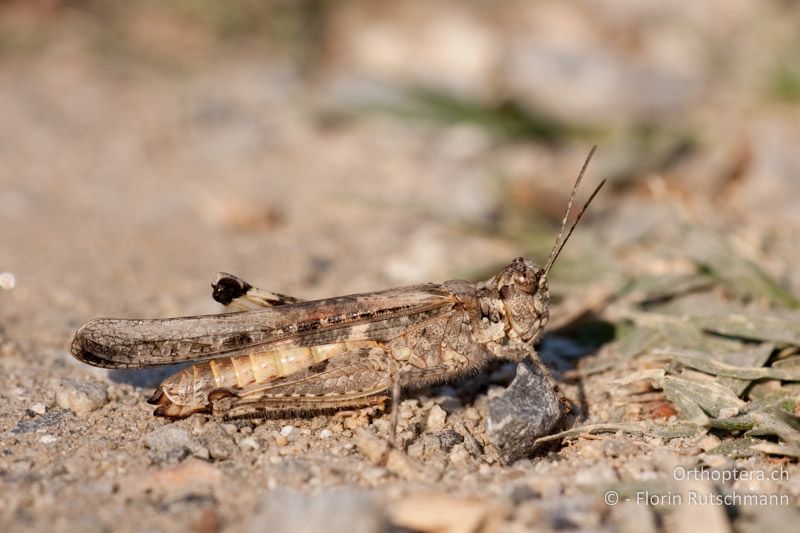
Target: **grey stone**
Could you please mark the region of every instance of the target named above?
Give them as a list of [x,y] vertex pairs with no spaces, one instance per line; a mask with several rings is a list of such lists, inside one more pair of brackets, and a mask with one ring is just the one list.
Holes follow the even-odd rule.
[[535,450],[535,440],[552,432],[562,419],[565,412],[564,402],[555,385],[545,369],[539,363],[529,364],[520,363],[517,368],[516,375],[509,387],[499,395],[489,400],[487,423],[487,433],[490,441],[498,450],[501,460],[507,464],[531,455]]

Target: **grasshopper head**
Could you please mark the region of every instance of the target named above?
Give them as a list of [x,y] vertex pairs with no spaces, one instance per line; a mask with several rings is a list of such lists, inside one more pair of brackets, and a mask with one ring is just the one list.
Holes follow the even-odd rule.
[[509,327],[509,333],[527,343],[537,341],[540,337],[549,318],[549,296],[547,276],[544,268],[538,266],[530,260],[518,257],[507,266],[494,278],[499,295],[504,307],[506,320]]
[[549,319],[549,295],[547,278],[551,268],[589,205],[606,181],[604,180],[596,187],[567,231],[567,223],[578,187],[595,150],[592,148],[583,166],[573,187],[559,233],[544,267],[540,267],[531,261],[520,257],[516,259],[486,284],[498,292],[502,306],[506,324],[505,331],[512,340],[517,339],[527,343],[535,342],[540,338]]

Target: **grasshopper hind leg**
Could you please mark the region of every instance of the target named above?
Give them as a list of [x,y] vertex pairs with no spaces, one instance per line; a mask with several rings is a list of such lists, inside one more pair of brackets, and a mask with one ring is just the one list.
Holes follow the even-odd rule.
[[210,397],[211,411],[216,416],[227,418],[271,417],[278,417],[289,414],[294,415],[313,415],[328,411],[335,412],[333,416],[358,416],[362,410],[371,414],[376,411],[383,411],[390,396],[384,394],[376,394],[369,396],[339,400],[335,399],[327,400],[319,399],[315,401],[300,402],[295,398],[251,398],[220,394],[214,398]]
[[267,307],[271,307],[301,302],[301,299],[255,287],[239,277],[219,271],[212,286],[212,298],[219,303],[235,310],[244,311]]

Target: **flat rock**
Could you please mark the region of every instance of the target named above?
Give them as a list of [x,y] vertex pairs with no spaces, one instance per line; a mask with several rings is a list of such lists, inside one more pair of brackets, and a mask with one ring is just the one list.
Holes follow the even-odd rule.
[[563,400],[555,385],[545,369],[539,363],[529,364],[520,363],[517,367],[515,378],[506,390],[489,400],[488,413],[486,424],[490,442],[497,448],[502,461],[508,464],[525,457],[532,455],[536,447],[534,442],[538,438],[552,433],[561,420],[565,412]]

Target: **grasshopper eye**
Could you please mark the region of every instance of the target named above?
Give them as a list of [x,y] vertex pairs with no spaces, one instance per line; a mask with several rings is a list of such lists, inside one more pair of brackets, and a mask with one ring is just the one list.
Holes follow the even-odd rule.
[[530,272],[530,271],[523,274],[520,274],[515,277],[514,282],[516,289],[527,294],[533,294],[537,291],[539,283],[539,276],[538,272]]

